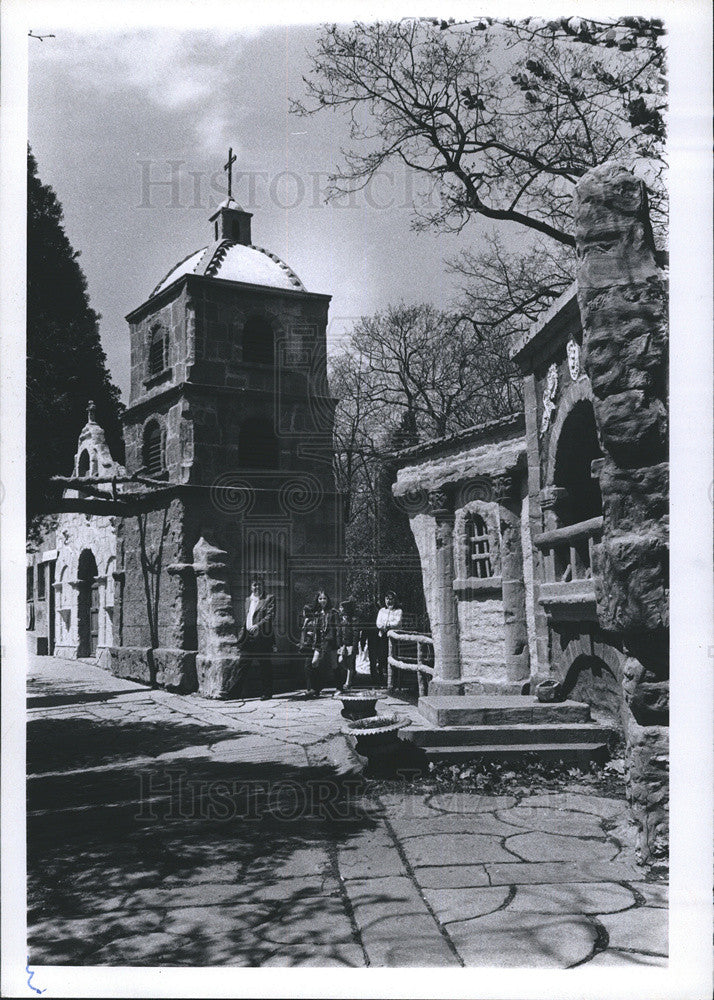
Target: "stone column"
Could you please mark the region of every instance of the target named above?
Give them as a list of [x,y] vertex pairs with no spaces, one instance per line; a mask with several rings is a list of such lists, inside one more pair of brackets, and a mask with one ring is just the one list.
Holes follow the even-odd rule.
[[530,674],[530,663],[526,614],[526,594],[523,570],[523,556],[522,552],[520,498],[516,490],[516,481],[511,473],[494,477],[494,493],[499,505],[501,544],[501,562],[502,592],[505,632],[504,652],[507,678],[509,682],[528,681]]
[[628,795],[639,830],[638,845],[644,860],[666,853],[668,812],[667,735],[669,671],[668,433],[667,388],[668,346],[668,296],[664,277],[657,264],[644,183],[616,164],[604,164],[588,172],[576,185],[574,205],[578,298],[582,318],[584,365],[593,387],[595,416],[605,456],[596,469],[603,499],[603,536],[595,551],[594,571],[599,625],[619,637],[629,655],[623,667],[624,725],[627,747]]
[[431,622],[434,639],[435,674],[429,688],[429,693],[439,695],[462,694],[457,601],[453,587],[455,577],[454,570],[453,531],[455,517],[451,492],[446,486],[428,493],[429,512],[436,520],[435,599],[435,612]]
[[531,606],[535,629],[535,654],[534,661],[531,665],[531,691],[538,682],[547,678],[550,673],[550,636],[546,614],[539,600],[539,584],[545,581],[545,560],[542,552],[532,544],[532,539],[543,531],[543,518],[541,492],[540,446],[537,415],[538,411],[535,377],[532,371],[522,368],[526,429],[528,481],[528,509],[529,529],[533,574],[533,587],[531,597]]
[[193,551],[193,568],[196,574],[197,592],[197,636],[199,653],[196,658],[199,694],[207,698],[222,699],[229,698],[235,683],[240,651],[237,639],[237,624],[234,615],[228,574],[227,553],[211,545],[201,536]]

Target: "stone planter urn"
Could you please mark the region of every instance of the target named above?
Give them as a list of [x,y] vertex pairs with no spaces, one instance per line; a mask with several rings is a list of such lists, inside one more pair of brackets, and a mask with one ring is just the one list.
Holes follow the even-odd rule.
[[389,715],[378,715],[351,721],[342,729],[345,734],[355,738],[355,749],[357,754],[367,759],[367,774],[387,774],[399,767],[402,762],[404,744],[399,740],[398,731],[411,723],[407,717],[391,714]]
[[552,679],[548,679],[543,681],[536,686],[536,697],[539,702],[547,703],[556,702],[561,700],[562,694],[560,683]]
[[359,690],[338,692],[333,696],[342,702],[343,706],[341,714],[346,720],[359,720],[376,716],[376,703],[381,694],[371,689]]

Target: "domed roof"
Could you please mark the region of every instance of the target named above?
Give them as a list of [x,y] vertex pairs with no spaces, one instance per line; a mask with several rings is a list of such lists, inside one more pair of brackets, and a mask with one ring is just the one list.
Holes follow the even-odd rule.
[[185,275],[194,274],[226,280],[288,290],[306,291],[302,282],[289,266],[274,254],[262,248],[227,239],[221,239],[191,254],[172,268],[153,290],[150,297],[154,296]]

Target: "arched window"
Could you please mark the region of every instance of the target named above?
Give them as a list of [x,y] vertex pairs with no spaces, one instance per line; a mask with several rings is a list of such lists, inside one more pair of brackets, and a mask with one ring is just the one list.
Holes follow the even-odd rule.
[[490,541],[487,527],[483,518],[474,512],[467,516],[466,525],[467,559],[467,572],[470,577],[483,578],[488,578],[493,575],[493,571],[490,554]]
[[274,333],[271,323],[263,316],[255,315],[248,318],[243,329],[242,345],[243,349],[243,361],[247,363],[265,364],[272,365],[274,360]]
[[83,477],[89,475],[90,463],[90,458],[88,450],[84,449],[80,455],[78,465],[78,476]]
[[553,484],[566,491],[558,504],[558,517],[561,527],[573,524],[601,515],[602,507],[601,495],[598,481],[592,478],[591,465],[593,460],[603,456],[598,441],[592,403],[588,400],[581,400],[575,404],[563,423],[557,445]]
[[77,579],[83,581],[91,581],[98,575],[98,571],[96,561],[93,552],[89,549],[84,549],[80,554],[78,561]]
[[147,376],[150,378],[160,374],[166,369],[168,362],[168,332],[162,325],[158,324],[151,328],[149,346]]
[[144,429],[143,436],[142,458],[145,471],[150,475],[156,475],[162,472],[164,467],[162,432],[161,426],[157,420],[151,420]]
[[256,417],[245,420],[241,426],[239,434],[239,467],[250,469],[277,469],[279,465],[279,442],[273,430],[272,423],[264,417]]

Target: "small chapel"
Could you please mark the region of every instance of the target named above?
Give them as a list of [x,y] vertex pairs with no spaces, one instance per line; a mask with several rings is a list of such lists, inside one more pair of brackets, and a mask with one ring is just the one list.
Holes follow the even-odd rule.
[[[218,698],[227,695],[221,662],[228,664],[252,575],[259,572],[276,600],[277,661],[288,671],[300,627],[299,609],[324,585],[338,592],[342,562],[341,504],[335,489],[332,465],[332,433],[335,402],[329,394],[326,367],[326,330],[330,295],[309,292],[292,269],[278,256],[253,242],[252,217],[232,198],[229,161],[229,194],[209,218],[209,240],[170,269],[143,301],[128,313],[131,358],[130,397],[123,415],[126,467],[114,462],[90,404],[86,424],[79,436],[73,476],[92,479],[93,489],[68,489],[54,535],[28,563],[28,602],[32,595],[31,644],[36,652],[93,658],[117,675]],[[87,496],[104,497],[107,515],[90,514]]]

